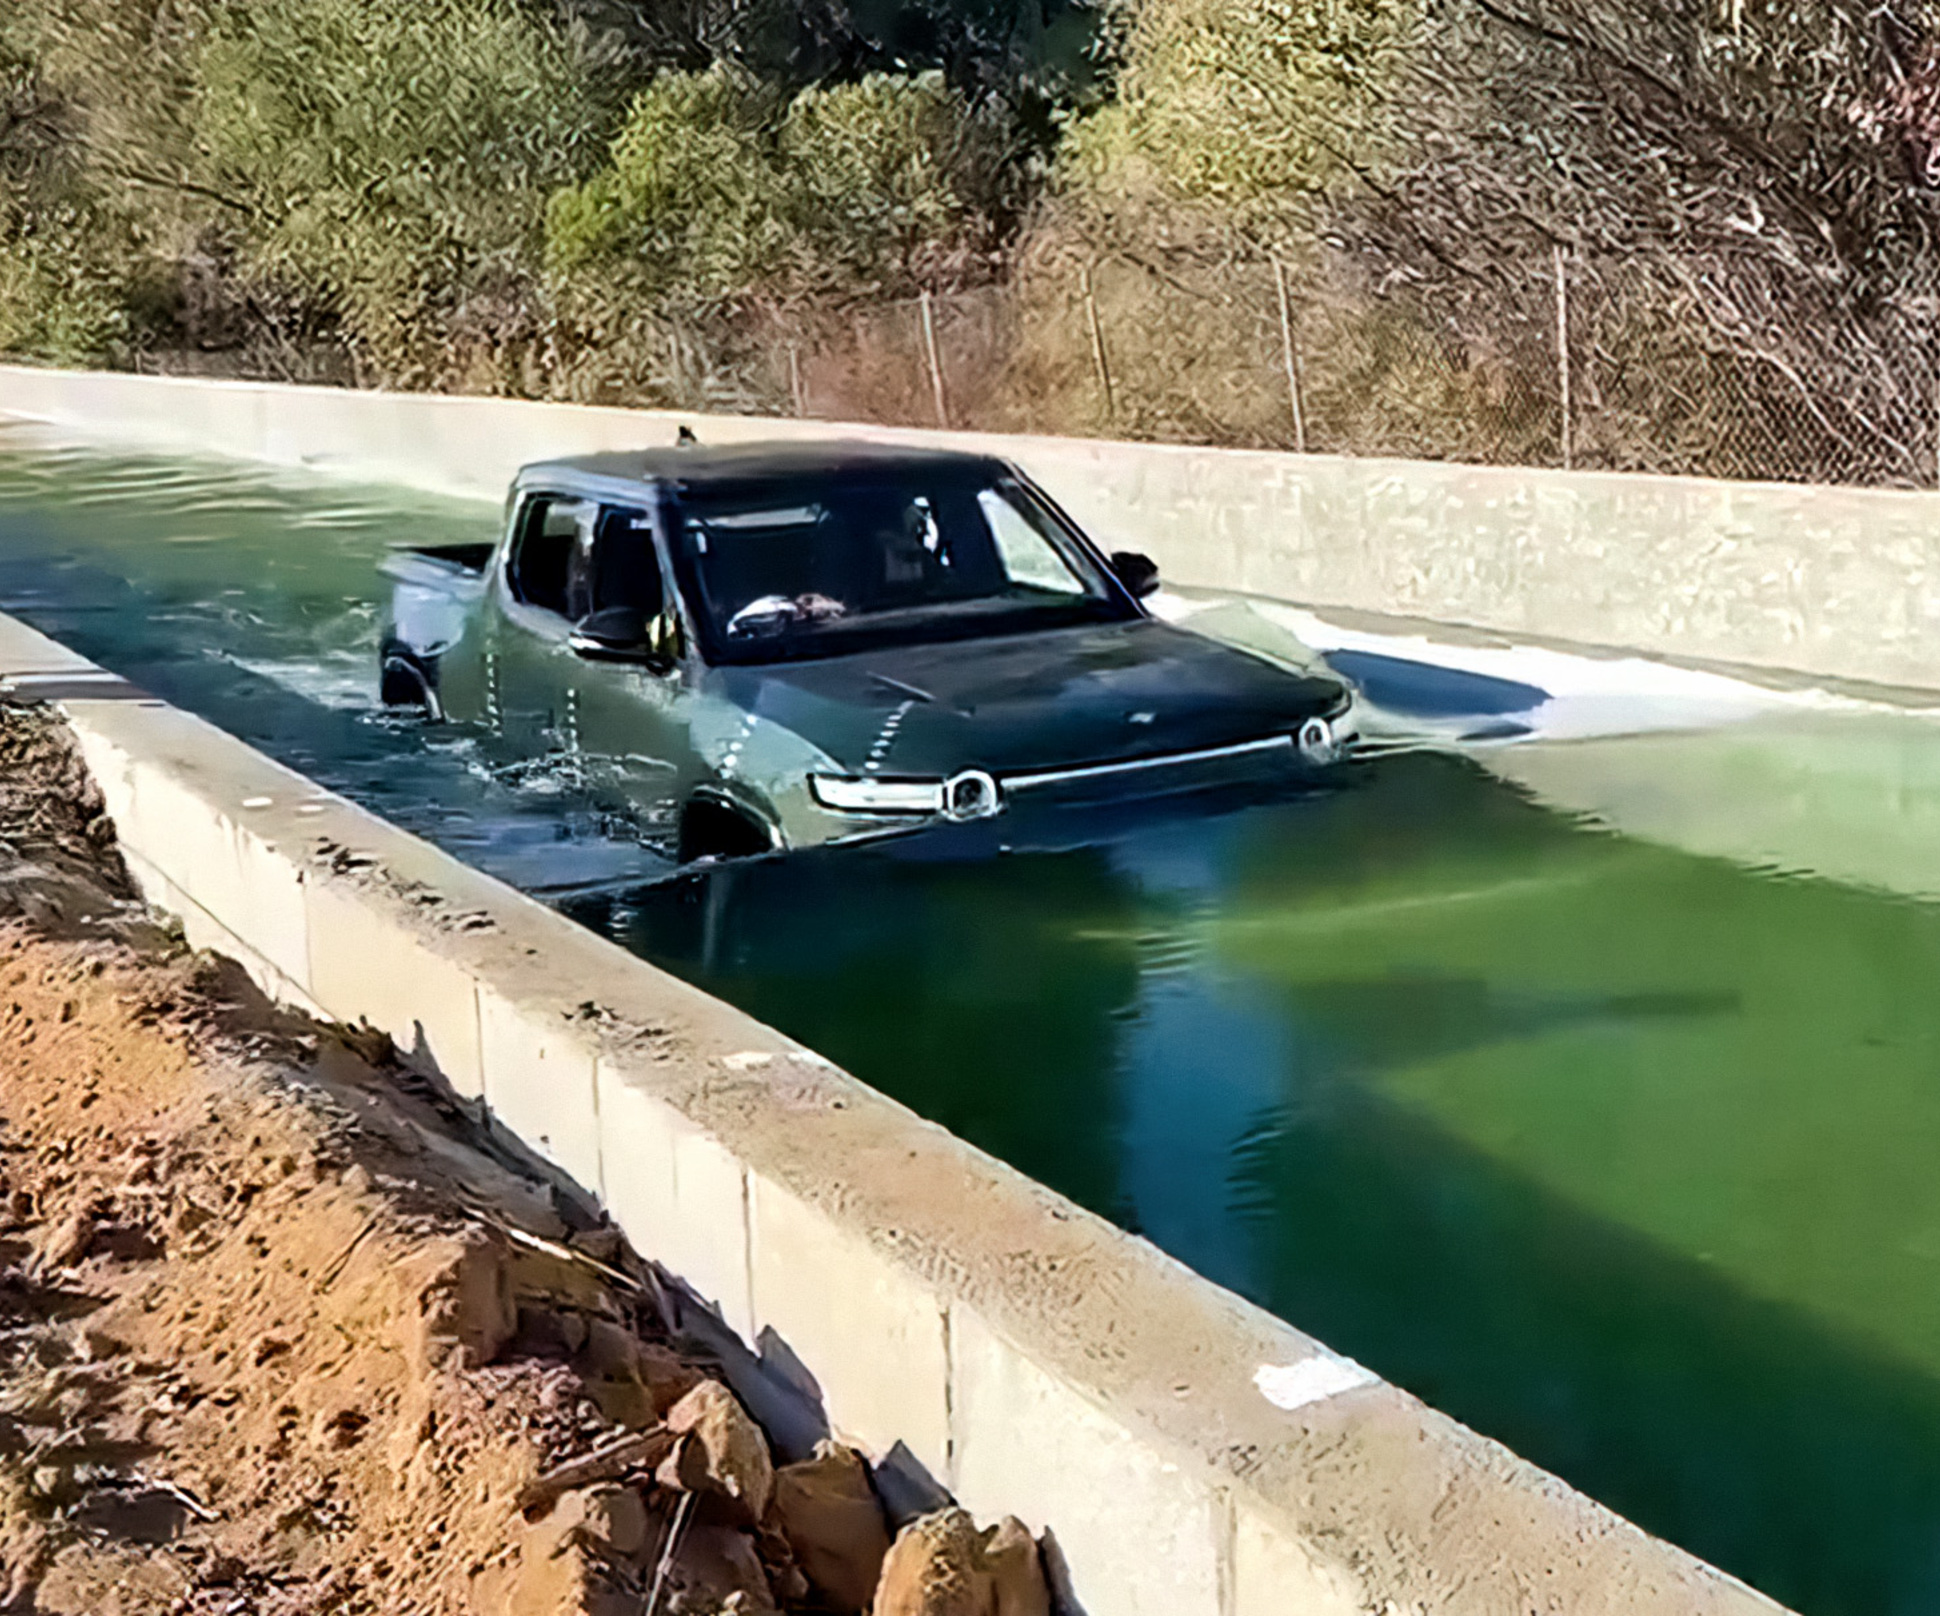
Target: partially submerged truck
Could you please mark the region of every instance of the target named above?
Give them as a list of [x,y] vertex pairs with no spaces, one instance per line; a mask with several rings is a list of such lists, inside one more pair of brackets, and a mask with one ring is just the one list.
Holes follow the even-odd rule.
[[1258,775],[1307,779],[1337,768],[1355,741],[1352,689],[1325,669],[1286,665],[1159,621],[1143,604],[1159,585],[1155,566],[1135,552],[1102,553],[1043,492],[1008,462],[973,454],[838,443],[674,448],[546,461],[518,473],[498,542],[400,551],[386,565],[396,587],[379,646],[382,700],[441,720],[482,725],[523,755],[565,754],[687,859],[735,857],[992,817],[1027,803],[1154,796]]

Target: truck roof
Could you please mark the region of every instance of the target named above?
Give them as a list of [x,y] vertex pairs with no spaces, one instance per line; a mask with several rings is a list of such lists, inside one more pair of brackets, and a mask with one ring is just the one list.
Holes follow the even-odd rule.
[[634,484],[669,483],[688,488],[717,487],[818,474],[847,475],[902,472],[965,475],[998,473],[1006,469],[999,458],[961,451],[910,447],[852,439],[833,438],[819,441],[769,441],[726,446],[691,445],[589,454],[533,463],[520,469],[519,482],[552,480]]

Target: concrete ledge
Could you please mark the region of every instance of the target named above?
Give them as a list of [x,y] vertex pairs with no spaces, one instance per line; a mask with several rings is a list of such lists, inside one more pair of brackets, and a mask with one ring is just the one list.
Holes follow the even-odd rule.
[[[61,701],[105,794],[131,868],[155,902],[180,914],[192,940],[236,954],[270,991],[338,1019],[375,1022],[602,1198],[636,1243],[682,1275],[756,1354],[818,1400],[830,1428],[905,1471],[922,1471],[986,1518],[1012,1511],[1052,1537],[1076,1604],[1091,1616],[1328,1616],[1373,1612],[1752,1615],[1772,1604],[1383,1383],[1345,1374],[1342,1389],[1287,1410],[1266,1400],[1254,1379],[1261,1366],[1341,1365],[1322,1346],[877,1094],[784,1037],[336,797],[200,721],[155,702],[81,694]],[[17,624],[0,618],[0,681],[53,671],[85,691],[87,665]]]
[[683,421],[712,443],[843,435],[984,449],[1021,463],[1108,546],[1147,550],[1175,583],[1642,652],[1931,690],[1940,686],[1940,497],[1924,492],[1765,484],[908,430],[505,401],[0,367],[0,411],[128,440],[320,469],[499,501],[516,466],[545,456],[670,443]]

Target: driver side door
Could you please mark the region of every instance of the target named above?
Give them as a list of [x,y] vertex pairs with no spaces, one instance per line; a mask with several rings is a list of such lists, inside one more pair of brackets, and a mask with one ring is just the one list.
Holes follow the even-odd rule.
[[607,503],[591,513],[572,589],[585,614],[627,610],[648,623],[654,655],[628,660],[574,657],[571,705],[578,740],[590,778],[607,794],[623,800],[655,837],[676,835],[679,809],[701,774],[692,734],[694,694],[690,656],[675,599],[656,540],[654,514],[644,507]]
[[524,493],[514,514],[510,542],[493,588],[496,620],[486,648],[486,720],[515,754],[527,758],[577,752],[574,685],[579,663],[569,644],[573,619],[569,588],[575,551],[593,514],[590,502],[563,492],[535,488]]

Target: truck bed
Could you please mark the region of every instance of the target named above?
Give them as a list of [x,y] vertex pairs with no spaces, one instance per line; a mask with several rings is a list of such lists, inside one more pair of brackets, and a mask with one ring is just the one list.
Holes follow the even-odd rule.
[[380,572],[399,583],[439,592],[469,593],[482,583],[496,549],[494,541],[444,545],[401,548],[390,553],[380,564]]

